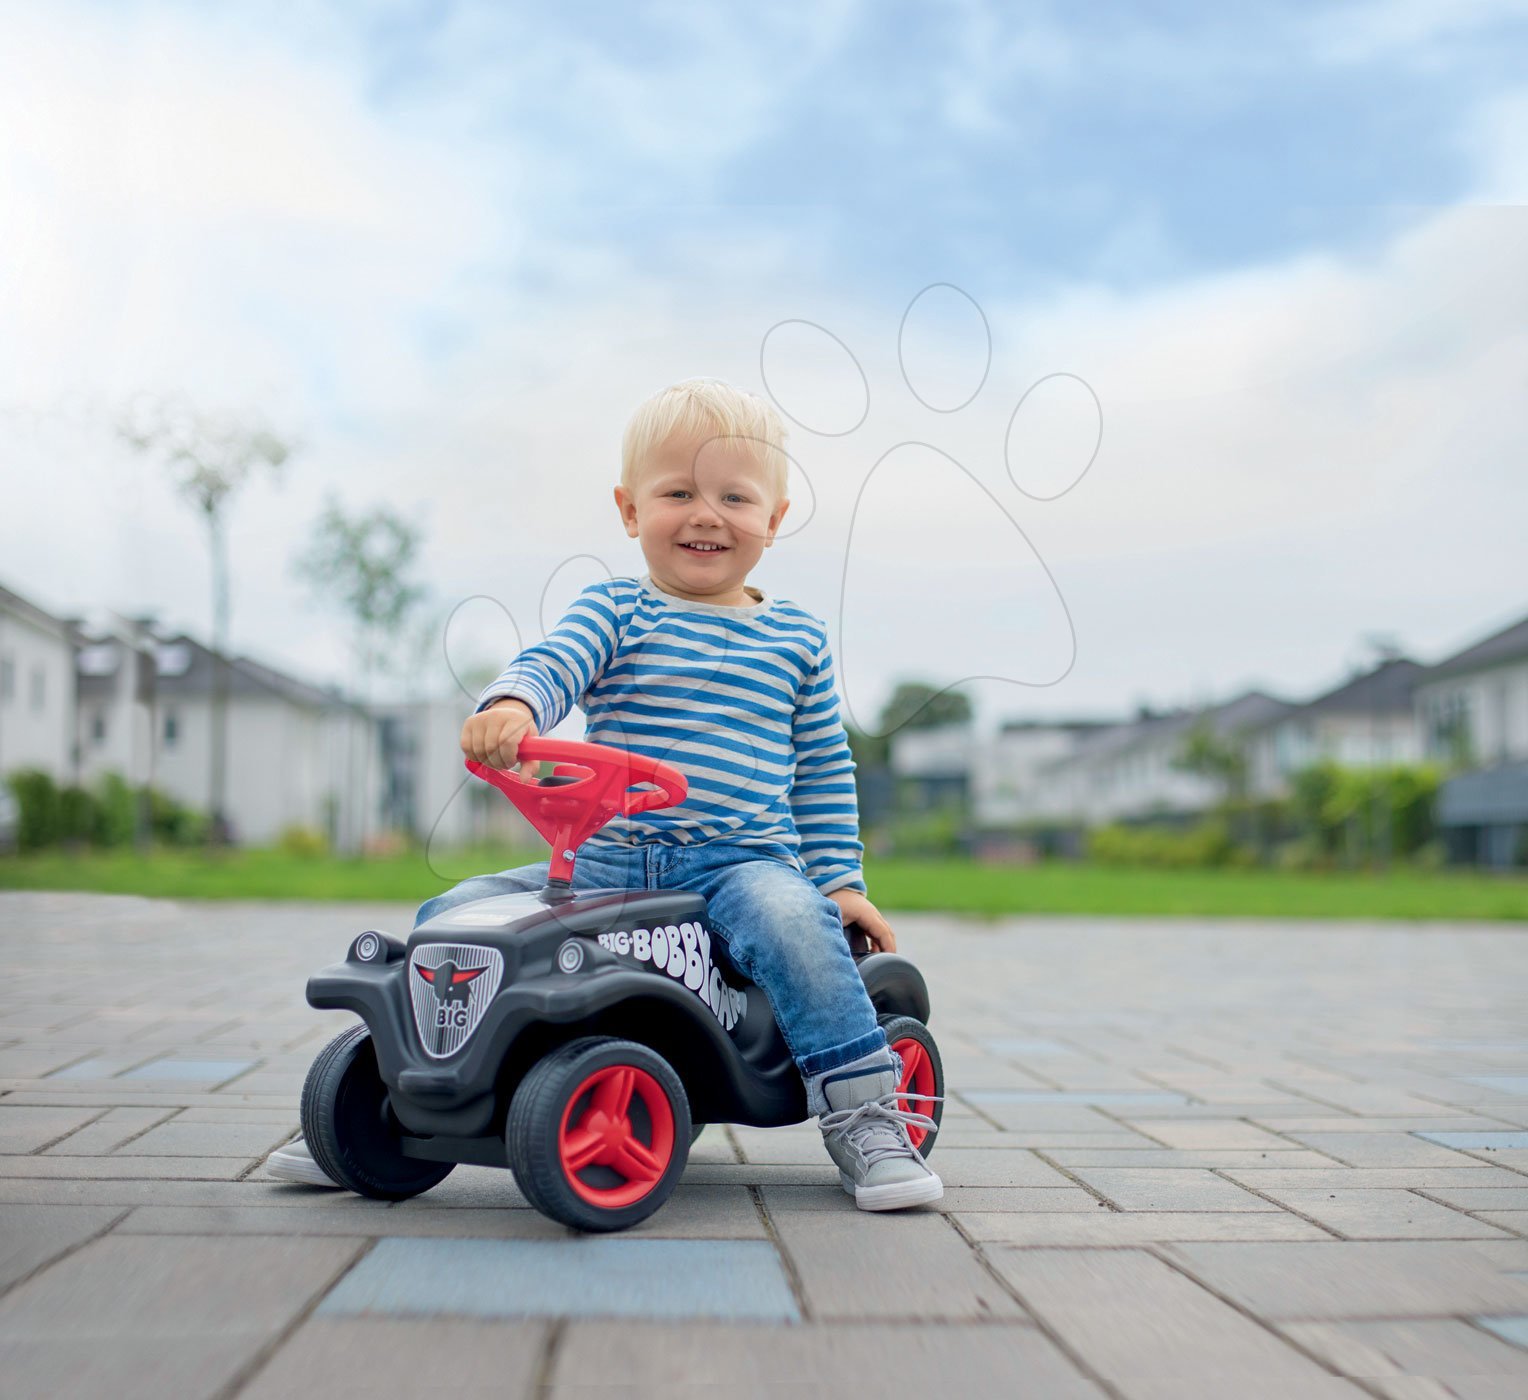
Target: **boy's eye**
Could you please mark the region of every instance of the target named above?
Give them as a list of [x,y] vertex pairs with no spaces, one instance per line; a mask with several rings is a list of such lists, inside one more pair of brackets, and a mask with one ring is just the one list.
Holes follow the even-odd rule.
[[[737,501],[744,501],[747,499],[736,493],[729,493],[725,499]],[[669,493],[672,496],[689,495],[688,491],[681,489],[677,489]]]

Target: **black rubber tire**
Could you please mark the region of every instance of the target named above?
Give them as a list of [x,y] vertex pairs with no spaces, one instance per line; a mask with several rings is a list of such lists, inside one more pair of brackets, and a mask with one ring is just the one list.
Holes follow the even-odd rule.
[[378,1074],[374,1049],[366,1025],[356,1025],[341,1033],[323,1049],[310,1067],[302,1092],[300,1112],[304,1138],[315,1161],[334,1182],[359,1194],[381,1200],[403,1200],[427,1190],[449,1175],[455,1164],[424,1161],[404,1156],[395,1144],[399,1133],[386,1105],[387,1091]]
[[[628,1228],[651,1216],[664,1204],[680,1179],[687,1162],[692,1130],[687,1097],[677,1074],[660,1055],[637,1042],[611,1037],[585,1037],[573,1041],[548,1054],[525,1075],[512,1098],[506,1126],[507,1153],[519,1188],[534,1207],[553,1220],[582,1232],[608,1232]],[[670,1157],[655,1185],[634,1202],[616,1207],[595,1204],[578,1194],[563,1163],[559,1142],[563,1118],[583,1083],[598,1070],[623,1065],[639,1069],[655,1080],[673,1118],[673,1138]],[[646,1122],[650,1143],[656,1130],[643,1107],[640,1115]]]
[[920,1154],[926,1159],[933,1150],[942,1118],[945,1083],[942,1062],[935,1039],[923,1023],[910,1016],[886,1014],[877,1018],[886,1035],[889,1047],[905,1039],[913,1039],[922,1047],[927,1056],[933,1075],[933,1086],[931,1092],[940,1100],[931,1104],[910,1101],[909,1106],[913,1111],[925,1114],[934,1120],[937,1127],[926,1135],[921,1143],[915,1144]]

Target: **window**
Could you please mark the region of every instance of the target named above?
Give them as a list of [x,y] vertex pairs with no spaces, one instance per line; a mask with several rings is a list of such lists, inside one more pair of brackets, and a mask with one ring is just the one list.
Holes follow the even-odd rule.
[[106,734],[106,713],[104,709],[98,709],[94,711],[92,723],[92,741],[99,746],[105,742]]
[[30,702],[32,710],[40,711],[45,707],[46,689],[46,669],[40,665],[33,668],[31,675]]
[[14,661],[9,653],[0,655],[0,702],[10,702],[14,689]]
[[164,715],[163,742],[165,748],[172,748],[176,746],[179,735],[178,713],[173,710],[167,710]]

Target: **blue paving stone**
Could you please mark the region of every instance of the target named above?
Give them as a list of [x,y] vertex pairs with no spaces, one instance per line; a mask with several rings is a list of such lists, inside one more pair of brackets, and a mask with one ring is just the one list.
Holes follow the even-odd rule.
[[768,1241],[704,1241],[582,1238],[559,1241],[534,1241],[385,1238],[326,1297],[317,1311],[323,1315],[448,1315],[501,1318],[622,1316],[795,1322],[800,1316],[775,1248]]
[[1463,1076],[1467,1082],[1506,1094],[1528,1096],[1528,1076]]
[[989,1038],[978,1042],[991,1053],[999,1055],[1030,1056],[1046,1056],[1076,1054],[1072,1049],[1055,1041],[1040,1039]]
[[1048,1104],[1121,1105],[1186,1105],[1189,1101],[1185,1096],[1171,1093],[1139,1092],[1103,1092],[1024,1090],[961,1090],[959,1096],[974,1103],[1025,1103]]
[[1511,1149],[1528,1148],[1528,1131],[1433,1132],[1419,1132],[1414,1135],[1443,1146],[1459,1150],[1478,1151],[1488,1149]]
[[1478,1317],[1474,1319],[1477,1324],[1502,1339],[1521,1347],[1528,1348],[1528,1316],[1499,1316],[1495,1317]]
[[121,1078],[139,1080],[190,1080],[216,1082],[220,1083],[245,1072],[253,1066],[254,1061],[200,1060],[163,1059],[154,1061],[122,1074]]

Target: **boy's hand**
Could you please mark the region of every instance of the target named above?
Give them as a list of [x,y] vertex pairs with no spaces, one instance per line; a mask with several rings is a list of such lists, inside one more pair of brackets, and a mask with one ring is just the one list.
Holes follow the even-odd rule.
[[829,893],[827,897],[838,904],[841,918],[846,929],[850,924],[857,924],[875,951],[895,952],[897,945],[896,937],[889,924],[863,893],[849,888],[843,888]]
[[468,718],[464,725],[460,740],[460,748],[466,756],[491,767],[507,770],[516,764],[520,741],[527,736],[536,737],[537,731],[532,711],[524,702],[506,697],[496,701],[487,709]]

